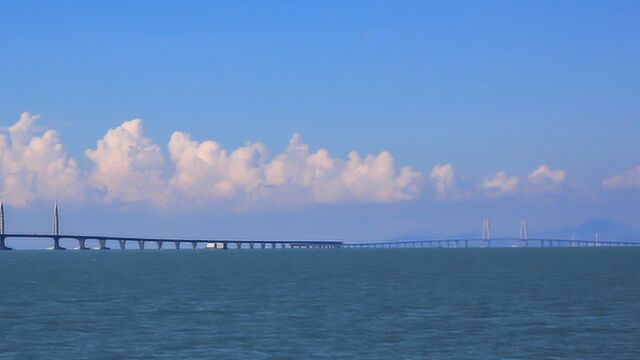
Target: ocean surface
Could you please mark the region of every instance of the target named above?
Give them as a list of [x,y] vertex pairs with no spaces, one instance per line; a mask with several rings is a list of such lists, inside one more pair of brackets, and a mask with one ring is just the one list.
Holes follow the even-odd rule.
[[0,253],[0,359],[153,359],[623,359],[640,359],[640,248],[533,248],[527,249],[333,249],[194,251],[190,250],[98,251],[77,252],[15,251]]

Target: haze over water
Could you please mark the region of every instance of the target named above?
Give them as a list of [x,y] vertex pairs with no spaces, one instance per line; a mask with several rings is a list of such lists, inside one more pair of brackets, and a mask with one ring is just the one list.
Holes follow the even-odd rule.
[[555,248],[551,249],[340,249],[245,251],[152,251],[70,252],[20,251],[0,253],[0,320],[0,358],[140,358],[214,358],[279,359],[326,358],[397,359],[401,358],[472,359],[522,358],[629,359],[640,358],[640,250],[631,248]]

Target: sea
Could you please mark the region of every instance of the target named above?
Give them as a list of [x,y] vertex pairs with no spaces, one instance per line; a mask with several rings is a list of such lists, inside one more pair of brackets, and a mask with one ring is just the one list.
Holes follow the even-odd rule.
[[0,359],[640,359],[640,248],[492,248],[488,249],[330,249],[206,250],[14,251],[0,252]]

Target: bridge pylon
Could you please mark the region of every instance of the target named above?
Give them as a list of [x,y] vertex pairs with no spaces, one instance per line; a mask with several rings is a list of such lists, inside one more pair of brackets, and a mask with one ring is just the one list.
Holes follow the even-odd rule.
[[491,245],[491,235],[490,222],[488,219],[483,221],[482,230],[482,240],[481,247],[490,247]]
[[5,221],[4,206],[2,200],[0,200],[0,250],[11,250],[11,248],[7,246],[6,247],[5,238]]
[[52,237],[54,241],[53,247],[50,249],[55,250],[65,250],[65,248],[60,246],[60,236],[59,238],[60,232],[59,209],[57,201],[54,204],[52,216]]
[[519,245],[519,246],[524,247],[528,247],[528,230],[527,221],[523,219],[520,223]]

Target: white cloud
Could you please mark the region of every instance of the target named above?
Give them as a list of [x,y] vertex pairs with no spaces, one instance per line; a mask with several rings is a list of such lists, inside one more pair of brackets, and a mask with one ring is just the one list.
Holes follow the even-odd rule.
[[57,132],[52,130],[46,131],[38,137],[34,125],[39,117],[26,112],[20,115],[19,121],[8,128],[8,134],[0,134],[0,196],[9,204],[17,206],[25,206],[37,199],[45,199],[78,200],[83,198],[85,190],[76,161],[70,157],[61,143]]
[[622,174],[603,180],[602,185],[606,188],[611,189],[640,187],[640,164],[627,170]]
[[150,139],[144,136],[142,121],[138,118],[125,122],[121,125],[108,131],[102,139],[98,141],[96,149],[87,150],[85,154],[94,163],[95,167],[91,173],[89,179],[91,184],[104,192],[104,200],[109,201],[133,202],[142,201],[148,201],[160,205],[166,204],[169,200],[169,190],[164,176],[165,166],[165,160],[158,145],[154,144]]
[[436,190],[439,196],[443,198],[448,198],[453,190],[455,177],[455,172],[453,166],[450,164],[436,164],[432,169],[430,176],[430,178],[434,181]]
[[430,179],[436,191],[436,197],[443,200],[447,199],[460,200],[472,198],[472,189],[464,180],[457,176],[454,168],[452,164],[438,164],[432,167],[430,175]]
[[566,182],[566,172],[563,170],[551,170],[547,165],[543,164],[528,175],[528,188],[530,192],[539,194],[555,192]]
[[485,177],[482,184],[482,188],[485,194],[490,197],[497,197],[515,193],[517,191],[518,183],[518,177],[514,176],[508,176],[504,171],[500,171],[491,177]]
[[183,193],[194,198],[203,197],[215,199],[222,198],[228,199],[240,194],[247,194],[256,190],[263,183],[262,166],[266,152],[265,146],[258,144],[248,144],[229,153],[225,150],[215,141],[205,141],[201,143],[191,140],[190,135],[182,132],[174,132],[168,146],[171,159],[175,163],[176,171],[170,183]]
[[333,203],[347,201],[380,202],[392,202],[412,199],[418,193],[417,182],[420,175],[408,167],[396,170],[394,160],[390,154],[384,151],[377,155],[368,155],[363,158],[355,152],[350,152],[347,161],[332,158],[326,150],[322,149],[310,154],[309,145],[303,144],[298,134],[293,135],[285,152],[277,155],[269,162],[266,156],[266,148],[260,144],[248,144],[229,153],[214,141],[197,142],[192,140],[188,134],[177,132],[172,135],[169,145],[169,153],[176,166],[176,173],[170,183],[183,193],[194,198],[228,199],[233,198],[251,199],[272,197],[279,203],[288,201],[298,202],[307,200],[324,203]]

